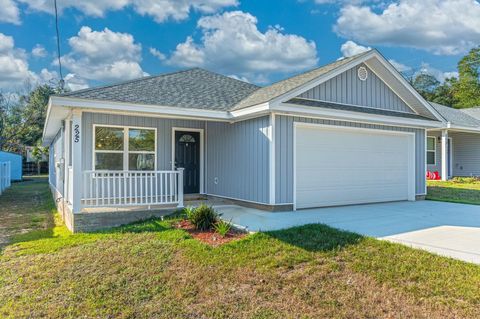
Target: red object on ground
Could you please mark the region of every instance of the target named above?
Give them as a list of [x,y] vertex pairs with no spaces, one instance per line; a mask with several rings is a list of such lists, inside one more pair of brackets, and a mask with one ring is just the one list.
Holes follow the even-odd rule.
[[436,180],[440,180],[441,178],[441,177],[438,171],[435,171],[434,174],[435,175],[434,178]]

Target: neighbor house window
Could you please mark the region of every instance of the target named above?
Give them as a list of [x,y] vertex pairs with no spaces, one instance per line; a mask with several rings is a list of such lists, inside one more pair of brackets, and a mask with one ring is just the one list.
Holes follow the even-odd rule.
[[436,138],[434,137],[427,137],[427,164],[430,165],[436,165]]
[[153,129],[121,127],[113,127],[95,126],[95,138],[94,161],[96,170],[154,170],[156,158],[155,154],[156,136],[156,131]]

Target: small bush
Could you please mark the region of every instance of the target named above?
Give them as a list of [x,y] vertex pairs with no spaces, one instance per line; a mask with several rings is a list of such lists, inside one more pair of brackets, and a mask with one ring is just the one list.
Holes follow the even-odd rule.
[[226,235],[230,230],[232,226],[231,222],[232,221],[228,222],[222,220],[219,220],[214,226],[215,231],[220,235],[220,236],[225,237]]
[[193,211],[187,219],[194,225],[196,229],[204,231],[212,229],[212,228],[218,220],[218,215],[213,208],[203,204],[202,205],[193,210]]
[[186,216],[187,220],[191,220],[192,217],[194,213],[195,209],[196,208],[189,206],[191,207],[185,207],[183,210],[183,212]]

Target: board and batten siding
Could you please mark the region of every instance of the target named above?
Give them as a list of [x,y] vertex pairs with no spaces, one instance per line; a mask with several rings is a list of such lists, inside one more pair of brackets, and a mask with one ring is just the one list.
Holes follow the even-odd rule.
[[171,170],[172,166],[172,127],[187,128],[204,129],[205,125],[204,121],[147,117],[139,116],[134,116],[84,112],[82,118],[83,136],[82,145],[83,151],[82,156],[83,170],[93,170],[93,125],[107,125],[128,126],[144,128],[157,128],[157,152],[156,156],[157,166],[157,170]]
[[268,116],[232,123],[208,122],[206,132],[207,147],[206,189],[208,194],[232,198],[259,203],[269,203],[269,140],[268,136],[270,121]]
[[416,179],[415,186],[417,195],[425,195],[425,129],[420,129],[388,126],[329,120],[298,117],[280,115],[276,115],[275,124],[275,139],[276,143],[275,152],[275,168],[276,174],[275,183],[276,185],[275,196],[277,204],[292,204],[294,191],[293,186],[294,166],[293,161],[294,145],[293,140],[294,122],[341,126],[394,131],[415,132],[415,173]]
[[63,128],[58,131],[58,132],[54,139],[50,145],[49,150],[49,179],[50,183],[59,193],[63,195],[63,190],[64,188],[63,183],[63,179],[60,171],[61,167],[56,167],[56,162],[59,162],[61,158],[65,158],[64,149],[64,139]]
[[453,163],[452,167],[454,176],[480,176],[480,138],[478,134],[454,132],[456,133],[450,133],[449,136],[452,137],[453,151]]
[[365,81],[361,81],[357,75],[357,71],[360,66],[356,66],[317,86],[301,94],[299,97],[308,99],[325,101],[337,103],[368,107],[410,113],[414,113],[412,109],[402,100],[373,72],[365,65],[360,65],[368,69],[368,76]]

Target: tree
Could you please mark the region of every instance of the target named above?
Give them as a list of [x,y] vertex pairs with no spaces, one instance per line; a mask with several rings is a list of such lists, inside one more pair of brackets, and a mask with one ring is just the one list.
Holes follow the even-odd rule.
[[412,85],[426,100],[431,101],[435,98],[436,91],[440,83],[433,75],[423,72],[413,78]]
[[461,108],[467,108],[476,106],[480,106],[480,47],[475,47],[468,54],[459,61],[458,65],[459,79],[453,84],[453,94],[457,102],[454,107]]
[[0,122],[0,132],[1,136],[0,141],[0,149],[20,153],[25,145],[36,145],[41,140],[49,97],[57,91],[49,85],[40,85],[25,94],[18,94],[19,97],[14,101],[8,101],[3,94],[0,100]]
[[43,147],[39,144],[32,149],[32,157],[37,164],[37,174],[40,175],[41,173],[41,163],[46,155],[47,157],[48,155],[49,150],[47,147]]

